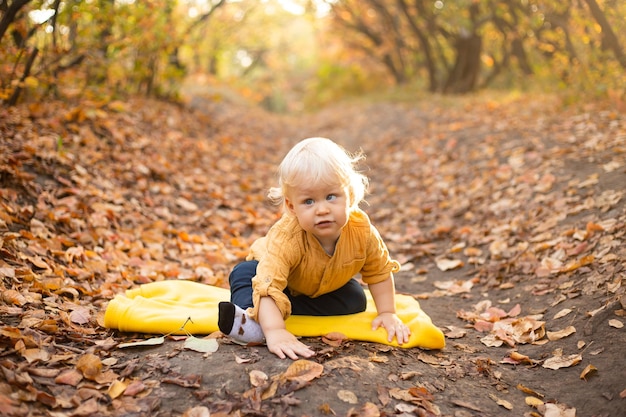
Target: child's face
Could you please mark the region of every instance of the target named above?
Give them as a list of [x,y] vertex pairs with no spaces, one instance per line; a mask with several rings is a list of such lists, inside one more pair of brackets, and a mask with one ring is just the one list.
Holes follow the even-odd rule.
[[286,205],[290,212],[296,216],[301,227],[306,231],[315,235],[324,247],[332,246],[340,236],[342,228],[347,224],[349,213],[349,205],[348,190],[339,184],[331,185],[320,184],[316,185],[306,186],[291,190],[285,200]]

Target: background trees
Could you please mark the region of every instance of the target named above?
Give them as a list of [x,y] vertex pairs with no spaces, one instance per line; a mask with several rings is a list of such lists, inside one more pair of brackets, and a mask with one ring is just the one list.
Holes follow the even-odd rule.
[[[617,37],[616,29],[624,33],[626,5],[623,1],[607,1],[601,5],[595,1],[499,0],[436,1],[428,0],[345,0],[332,2],[334,27],[337,32],[347,33],[351,40],[388,70],[395,83],[401,83],[418,78],[425,79],[428,90],[455,93],[463,93],[495,84],[510,86],[515,82],[543,81],[550,84],[555,79],[565,84],[589,87],[601,80],[619,85],[624,79],[620,74],[625,70],[623,45],[626,39]],[[612,81],[605,77],[610,73],[617,75]]]
[[622,0],[302,0],[151,0],[145,1],[123,0],[0,0],[0,98],[5,105],[52,96],[106,99],[135,93],[169,97],[176,96],[184,82],[196,84],[201,81],[228,84],[246,97],[276,111],[299,109],[294,103],[317,105],[348,95],[395,85],[415,85],[424,90],[443,93],[466,93],[485,88],[562,88],[578,94],[624,94],[626,62],[626,2]]

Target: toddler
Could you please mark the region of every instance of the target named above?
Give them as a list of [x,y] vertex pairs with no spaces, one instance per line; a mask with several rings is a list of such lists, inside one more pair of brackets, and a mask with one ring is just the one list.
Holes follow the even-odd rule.
[[358,206],[364,197],[369,180],[355,169],[356,163],[361,159],[360,155],[352,156],[331,140],[324,138],[309,138],[300,142],[291,149],[280,164],[278,172],[279,187],[270,189],[269,196],[273,202],[283,205],[284,213],[265,236],[255,241],[246,260],[234,267],[229,277],[231,301],[219,303],[218,326],[223,333],[242,343],[266,343],[269,351],[281,358],[311,357],[316,353],[286,329],[285,320],[290,314],[322,316],[354,314],[366,310],[366,297],[361,284],[354,278],[358,273],[371,292],[378,314],[372,322],[372,329],[385,328],[390,342],[395,337],[399,344],[407,343],[411,330],[397,317],[395,309],[395,290],[393,274],[399,270],[399,263],[391,259],[387,247],[365,213]]

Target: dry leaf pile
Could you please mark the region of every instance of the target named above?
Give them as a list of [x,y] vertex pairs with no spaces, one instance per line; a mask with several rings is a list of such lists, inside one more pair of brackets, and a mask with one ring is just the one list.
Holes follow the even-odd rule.
[[[29,403],[40,402],[53,409],[70,409],[86,403],[75,388],[85,380],[92,381],[91,397],[100,400],[107,394],[110,401],[121,395],[119,381],[125,377],[108,372],[104,378],[99,371],[108,367],[90,353],[96,350],[108,351],[114,345],[100,326],[106,302],[117,293],[142,283],[168,279],[187,279],[225,287],[230,267],[245,253],[251,238],[263,232],[276,218],[276,211],[264,204],[263,192],[269,178],[256,174],[257,170],[269,171],[273,168],[256,158],[257,153],[272,153],[276,146],[242,134],[236,127],[226,132],[217,132],[207,117],[187,109],[161,103],[140,101],[131,103],[83,103],[75,107],[62,103],[33,104],[24,108],[2,110],[0,129],[0,233],[0,258],[2,335],[4,356],[17,352],[26,365],[6,359],[0,366],[6,378],[3,391],[7,415],[19,415]],[[53,379],[52,389],[36,389],[41,377]],[[76,362],[88,354],[93,366],[81,369]],[[89,414],[99,409],[94,399]],[[101,389],[110,384],[115,395]],[[72,366],[69,375],[59,365]],[[18,388],[19,399],[8,395]]]
[[[626,386],[620,370],[610,368],[624,342],[626,251],[626,118],[609,107],[594,104],[582,109],[563,109],[551,97],[533,101],[528,97],[515,100],[459,99],[459,103],[386,103],[347,106],[292,120],[200,101],[193,108],[150,101],[69,104],[43,103],[0,111],[0,363],[0,415],[40,415],[350,415],[509,415],[563,416],[591,414],[607,415],[625,405]],[[371,181],[368,212],[403,267],[396,280],[398,290],[416,296],[448,336],[448,347],[440,353],[398,349],[348,341],[338,333],[310,341],[319,353],[312,361],[281,362],[260,348],[235,346],[220,338],[125,335],[103,329],[102,316],[106,304],[115,294],[143,283],[167,279],[187,279],[225,287],[230,268],[245,255],[249,244],[275,221],[279,212],[265,202],[265,190],[273,184],[274,167],[293,141],[309,136],[329,136],[353,150],[361,147],[367,155],[365,171]],[[572,375],[578,385],[559,391],[563,375]],[[599,392],[580,402],[586,384]]]

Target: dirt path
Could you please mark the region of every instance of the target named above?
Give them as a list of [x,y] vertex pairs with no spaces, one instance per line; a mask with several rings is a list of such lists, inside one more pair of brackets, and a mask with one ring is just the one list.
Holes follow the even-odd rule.
[[[60,143],[50,145],[40,133],[35,145],[11,153],[14,167],[35,154],[35,163],[26,165],[20,178],[2,164],[2,203],[11,215],[3,215],[2,273],[6,288],[17,288],[21,272],[32,270],[45,277],[43,263],[63,258],[47,277],[62,270],[77,282],[86,270],[92,270],[90,281],[63,292],[31,286],[29,303],[12,305],[5,290],[0,366],[7,382],[0,381],[0,415],[81,415],[219,416],[374,416],[381,415],[458,416],[623,416],[626,405],[626,368],[624,362],[626,307],[626,117],[598,105],[566,110],[554,98],[442,99],[416,103],[354,103],[299,117],[283,117],[200,98],[193,102],[195,112],[158,105],[151,113],[122,116],[115,134],[110,119],[69,127],[80,134],[64,145],[72,157],[58,157]],[[313,361],[324,366],[322,374],[305,386],[285,384],[273,396],[251,384],[251,376],[279,377],[293,362],[276,358],[263,347],[242,347],[220,337],[218,351],[207,354],[182,349],[182,340],[168,339],[160,346],[119,349],[116,344],[143,337],[106,330],[94,323],[78,326],[56,315],[85,305],[101,312],[115,293],[157,277],[189,277],[220,284],[246,243],[271,225],[273,212],[264,205],[262,192],[270,185],[272,169],[292,143],[309,136],[328,136],[352,149],[363,148],[371,187],[366,209],[403,267],[396,277],[397,291],[415,296],[448,340],[442,352],[395,348],[352,340],[335,347],[318,338],[306,340],[318,353]],[[113,395],[109,384],[84,380],[72,387],[50,371],[74,368],[77,356],[92,352],[104,361],[103,370],[135,385],[124,395]],[[31,323],[51,317],[70,331],[44,334],[48,351],[57,350],[51,362],[28,361],[20,348],[17,333],[40,329]],[[17,139],[31,122],[16,116],[7,119],[3,135]],[[212,274],[197,278],[196,258],[207,258],[206,248],[211,248]],[[77,240],[88,249],[88,257],[62,250]],[[79,267],[72,264],[73,257],[84,259]],[[194,253],[194,243],[201,242],[201,253]],[[41,244],[57,245],[48,251]],[[99,263],[101,253],[110,256]]]
[[[532,107],[523,102],[492,103],[466,101],[446,108],[441,105],[376,104],[348,106],[292,121],[279,120],[269,132],[293,141],[310,136],[328,136],[353,149],[364,149],[373,189],[367,210],[388,239],[390,249],[406,264],[397,277],[398,291],[418,296],[423,308],[449,336],[446,348],[440,352],[389,348],[367,343],[349,342],[336,349],[318,340],[308,340],[320,353],[315,360],[325,365],[324,375],[296,393],[254,405],[240,395],[250,389],[249,373],[258,369],[270,377],[285,371],[290,363],[276,359],[264,349],[221,344],[219,352],[199,362],[193,354],[181,353],[169,360],[182,374],[202,372],[207,398],[202,401],[212,410],[230,412],[241,406],[245,415],[370,415],[375,408],[382,414],[472,416],[570,415],[587,416],[622,416],[625,408],[626,370],[621,364],[626,343],[626,332],[610,323],[624,323],[625,234],[626,120],[610,111],[562,111],[545,103]],[[536,331],[512,330],[500,339],[488,331],[478,332],[473,326],[479,315],[495,322],[489,312],[507,315],[517,304],[522,309],[508,320],[520,325],[543,322]],[[439,258],[462,261],[464,266],[444,271],[436,266]],[[175,409],[182,412],[193,398],[190,392]],[[547,404],[538,409],[528,404],[528,397]],[[406,394],[414,387],[422,387],[424,396]],[[564,328],[576,332],[566,337],[558,335]],[[166,354],[167,347],[156,349],[154,355]],[[542,366],[556,361],[558,370]]]

